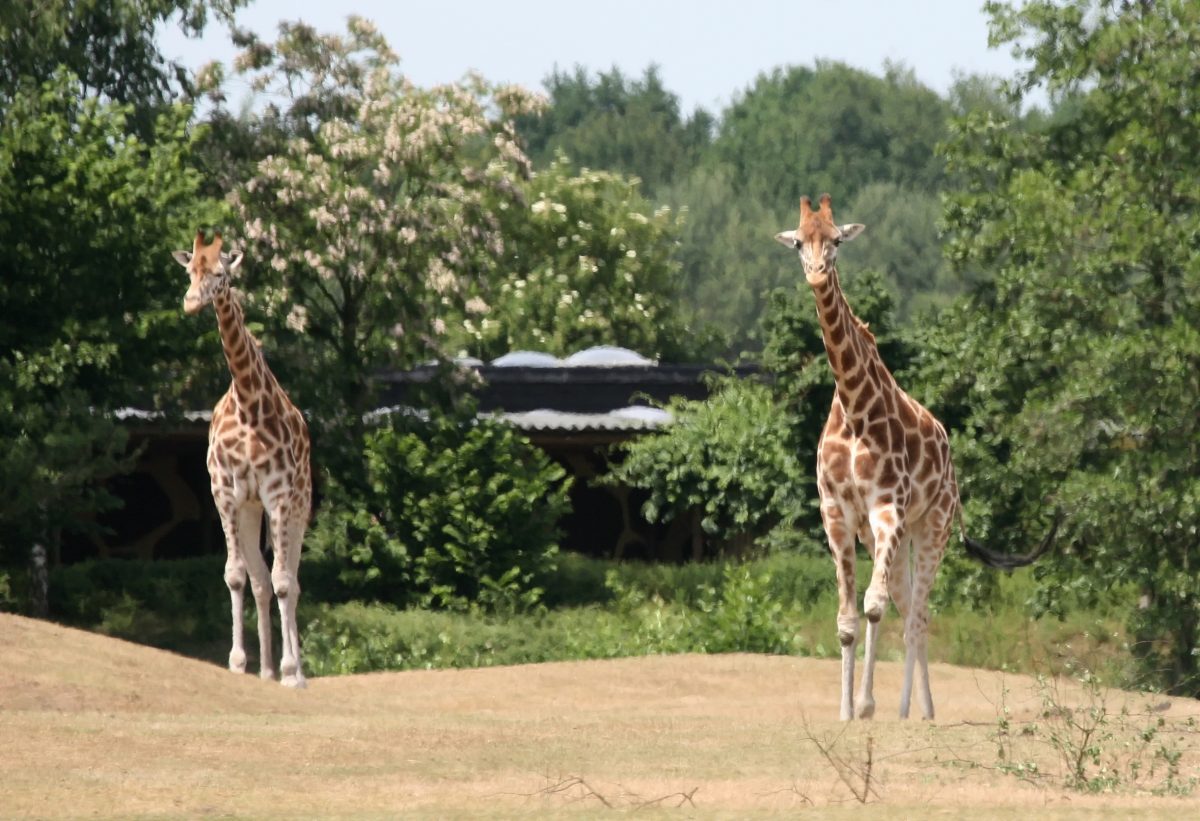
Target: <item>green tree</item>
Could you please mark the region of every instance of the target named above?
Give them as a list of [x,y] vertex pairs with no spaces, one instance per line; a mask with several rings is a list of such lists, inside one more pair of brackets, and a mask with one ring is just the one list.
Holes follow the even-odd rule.
[[1016,97],[1037,86],[1048,88],[1057,110],[1033,129],[992,110],[958,120],[947,152],[951,173],[964,183],[947,200],[948,253],[959,266],[976,266],[993,277],[925,336],[917,371],[941,400],[945,416],[960,432],[955,443],[969,521],[994,541],[1023,552],[1055,506],[1067,512],[1059,550],[1039,565],[1041,608],[1057,611],[1116,592],[1130,599],[1129,623],[1149,682],[1190,694],[1200,693],[1200,593],[1193,570],[1200,562],[1200,338],[1200,249],[1200,122],[1196,118],[1195,50],[1200,46],[1200,5],[1193,2],[1123,3],[1076,0],[1067,3],[1031,2],[1018,9],[991,2],[993,43],[1013,43],[1031,66],[1009,85]]
[[124,405],[160,408],[177,407],[204,370],[183,366],[194,344],[180,318],[180,282],[171,277],[165,240],[221,213],[219,205],[197,196],[198,174],[187,166],[194,135],[185,105],[162,109],[149,142],[128,132],[132,106],[79,98],[76,77],[61,71],[37,87],[28,86],[10,100],[0,127],[0,235],[7,237],[0,254],[0,395],[0,430],[5,444],[0,459],[0,564],[20,565],[35,541],[52,550],[62,529],[87,527],[88,516],[113,502],[94,483],[124,468],[124,438],[109,414]]
[[563,157],[522,184],[523,204],[501,212],[504,252],[494,272],[480,282],[476,293],[465,302],[465,315],[446,329],[450,347],[488,360],[517,348],[538,350],[564,356],[589,346],[602,344],[626,346],[656,360],[691,361],[705,357],[708,339],[687,324],[680,306],[679,264],[676,260],[678,221],[669,208],[654,209],[641,197],[636,183],[612,172],[588,171],[576,173]]
[[288,106],[273,117],[285,119],[288,138],[283,152],[259,160],[254,175],[240,182],[230,197],[241,225],[237,238],[248,246],[247,314],[263,318],[263,339],[277,350],[282,375],[303,405],[317,412],[321,439],[348,454],[357,451],[363,434],[363,414],[373,408],[369,376],[382,367],[405,367],[443,353],[448,318],[458,315],[472,285],[486,277],[504,253],[501,211],[519,207],[521,183],[530,168],[514,136],[513,117],[533,110],[538,102],[518,87],[491,87],[478,78],[426,90],[414,87],[397,69],[398,59],[370,22],[352,16],[345,36],[319,34],[303,24],[287,24],[273,46],[251,41],[238,62],[255,88],[283,97]]
[[789,541],[805,506],[803,470],[789,444],[789,419],[781,412],[769,387],[755,382],[729,378],[718,383],[712,397],[705,401],[675,400],[668,405],[674,422],[662,433],[639,437],[619,446],[623,456],[602,481],[640,487],[650,493],[640,512],[648,522],[663,522],[690,515],[697,516],[700,529],[710,546],[704,554],[745,555],[755,541],[778,529],[773,542]]
[[898,316],[903,322],[929,309],[946,306],[961,289],[963,281],[943,255],[939,232],[941,201],[938,194],[920,190],[907,189],[894,182],[875,182],[864,186],[842,212],[855,221],[867,224],[871,240],[856,250],[855,265],[882,273],[888,290],[895,295]]
[[549,104],[542,114],[519,119],[518,129],[527,142],[529,154],[539,166],[546,165],[563,152],[577,167],[604,169],[638,177],[652,195],[664,185],[685,176],[709,144],[714,124],[712,116],[700,108],[686,118],[681,115],[678,97],[664,88],[656,66],[649,66],[640,79],[627,79],[616,67],[593,78],[582,66],[569,73],[555,70],[544,82],[549,94]]
[[[934,148],[945,137],[949,103],[918,83],[910,72],[891,67],[882,78],[836,63],[818,62],[815,67],[792,67],[761,75],[723,114],[715,139],[697,169],[662,192],[661,197],[685,215],[681,252],[692,310],[712,322],[730,339],[730,350],[762,347],[761,321],[770,291],[797,282],[797,272],[779,264],[770,236],[794,223],[800,196],[831,192],[846,218],[872,223],[871,265],[887,273],[896,288],[900,315],[939,299],[931,295],[955,282],[946,278],[937,245],[937,218],[932,208],[945,173]],[[859,203],[869,211],[867,217],[856,213]]]
[[0,7],[0,108],[0,116],[26,83],[40,83],[63,69],[75,80],[78,97],[100,99],[131,106],[128,125],[146,140],[154,133],[154,121],[158,110],[193,90],[190,75],[182,65],[164,59],[155,41],[160,27],[173,18],[187,36],[199,36],[212,16],[231,23],[234,11],[248,0],[40,0],[36,2],[7,2]]
[[681,268],[681,297],[697,321],[711,327],[723,337],[725,353],[734,355],[751,347],[761,347],[761,320],[767,309],[768,294],[775,288],[795,285],[798,273],[779,262],[778,247],[770,240],[774,232],[788,225],[784,218],[751,194],[738,192],[730,165],[708,163],[699,167],[679,183],[662,189],[660,198],[678,212],[682,223],[677,255]]
[[910,71],[891,66],[883,78],[837,63],[817,61],[815,68],[793,66],[764,74],[724,112],[713,147],[715,158],[733,167],[734,179],[740,191],[752,192],[770,208],[791,213],[802,195],[830,191],[840,203],[849,203],[866,183],[889,181],[915,190],[936,191],[942,181],[943,167],[933,148],[944,138],[949,107],[945,100],[918,82]]

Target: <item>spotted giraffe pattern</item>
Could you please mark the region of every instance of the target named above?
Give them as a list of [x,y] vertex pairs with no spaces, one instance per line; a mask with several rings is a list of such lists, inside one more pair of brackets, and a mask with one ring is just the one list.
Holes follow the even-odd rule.
[[837,385],[832,405],[818,445],[817,476],[823,524],[836,569],[839,598],[837,624],[842,653],[841,719],[854,717],[853,683],[858,624],[855,552],[855,537],[863,542],[874,561],[863,607],[867,620],[863,678],[858,699],[858,717],[869,718],[874,714],[873,677],[879,624],[890,596],[904,622],[905,674],[900,706],[900,717],[908,716],[914,667],[920,665],[923,717],[934,717],[927,665],[928,599],[958,510],[959,496],[945,427],[925,408],[900,388],[881,358],[873,335],[851,310],[840,287],[836,266],[837,246],[862,232],[862,224],[838,226],[833,222],[831,199],[826,193],[815,212],[808,197],[802,198],[799,228],[776,235],[780,241],[798,251],[815,298],[826,351]]
[[[187,268],[191,283],[183,304],[187,313],[196,313],[211,301],[217,317],[223,350],[232,376],[230,388],[214,408],[210,427],[207,463],[213,497],[222,522],[227,544],[225,580],[231,594],[232,636],[229,669],[241,673],[246,667],[242,617],[247,576],[256,601],[261,677],[274,677],[270,607],[272,595],[278,600],[282,635],[281,682],[287,686],[304,687],[296,615],[299,593],[298,571],[303,539],[311,509],[310,440],[305,419],[286,394],[267,365],[259,345],[246,328],[242,310],[230,288],[230,275],[240,265],[241,255],[222,255],[220,233],[208,244],[198,232],[191,253],[180,251],[174,255]],[[269,571],[259,546],[264,511],[273,554],[272,567]]]

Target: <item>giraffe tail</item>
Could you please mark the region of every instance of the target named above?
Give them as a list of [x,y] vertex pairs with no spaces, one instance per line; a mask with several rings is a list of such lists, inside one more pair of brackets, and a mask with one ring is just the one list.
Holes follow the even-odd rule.
[[995,552],[979,542],[967,536],[962,520],[961,504],[956,514],[963,543],[968,555],[985,565],[997,569],[1010,570],[1030,565],[1048,551],[1053,543],[1062,520],[1062,511],[1057,511],[1050,530],[1037,547],[1029,553],[1024,555],[1007,554]]

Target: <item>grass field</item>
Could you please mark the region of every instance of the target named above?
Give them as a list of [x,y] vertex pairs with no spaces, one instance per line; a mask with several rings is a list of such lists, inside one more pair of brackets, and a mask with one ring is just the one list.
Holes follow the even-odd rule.
[[[939,717],[932,723],[896,720],[900,665],[883,663],[875,680],[880,719],[843,725],[837,721],[837,661],[762,655],[691,655],[318,678],[302,693],[169,653],[24,618],[0,614],[0,818],[70,818],[85,817],[523,818],[533,816],[739,818],[850,815],[869,801],[873,817],[1049,817],[1196,817],[1200,803],[1189,782],[1200,777],[1200,702],[1092,690],[1070,683],[1040,684],[1029,678],[935,664],[933,686]],[[1074,725],[1092,729],[1079,745],[1094,792],[1068,788]],[[1088,745],[1099,751],[1092,767]]]

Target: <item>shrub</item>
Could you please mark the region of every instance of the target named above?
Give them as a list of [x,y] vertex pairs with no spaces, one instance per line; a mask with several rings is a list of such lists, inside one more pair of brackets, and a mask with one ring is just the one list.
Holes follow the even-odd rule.
[[405,416],[370,434],[366,440],[367,487],[355,497],[335,487],[332,501],[314,529],[311,548],[322,575],[328,576],[331,562],[348,598],[389,603],[459,609],[480,606],[488,610],[520,611],[538,603],[543,590],[536,584],[552,569],[557,551],[557,521],[567,511],[569,482],[566,472],[504,422],[461,414],[438,415],[427,422]]
[[228,590],[223,581],[223,556],[165,561],[119,560],[92,561],[52,569],[49,575],[49,607],[52,618],[67,624],[161,648],[215,658],[210,651],[215,646],[228,640],[230,623]]
[[[812,649],[802,634],[814,606],[822,608],[820,618],[832,637],[833,617],[826,594],[813,591],[831,589],[829,561],[789,553],[753,562],[659,565],[572,559],[569,563],[603,571],[607,600],[602,607],[595,604],[525,613],[454,613],[396,609],[389,605],[353,603],[335,606],[322,605],[303,613],[305,662],[313,675],[441,667],[466,667],[684,652],[824,653],[819,646]],[[585,598],[596,599],[597,591],[589,588]]]
[[804,508],[801,473],[803,469],[788,446],[788,422],[765,385],[731,379],[720,383],[715,395],[706,401],[674,400],[669,407],[676,421],[662,433],[641,437],[621,445],[625,457],[601,481],[627,484],[649,491],[649,498],[642,508],[642,515],[650,522],[668,521],[698,509],[701,527],[709,539],[712,553],[741,555],[752,542],[777,526],[792,531],[797,513]]

